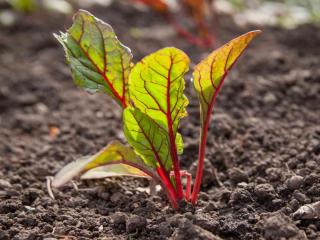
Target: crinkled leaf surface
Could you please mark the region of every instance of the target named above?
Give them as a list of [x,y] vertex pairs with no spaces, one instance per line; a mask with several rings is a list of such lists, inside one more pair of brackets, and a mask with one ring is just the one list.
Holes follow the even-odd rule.
[[182,153],[182,138],[177,132],[179,120],[187,114],[186,107],[188,105],[188,101],[184,94],[185,83],[184,80],[184,75],[188,70],[190,61],[187,55],[181,50],[174,48],[164,48],[144,58],[138,63],[134,67],[131,72],[129,80],[129,87],[130,95],[135,107],[152,118],[159,128],[173,136],[177,146],[178,153]]
[[143,159],[146,164],[155,168],[162,166],[164,166],[167,171],[170,171],[172,167],[172,160],[170,154],[169,142],[167,138],[167,133],[161,128],[147,115],[136,108],[129,107],[124,110],[123,116],[124,132],[126,137],[129,143],[135,150],[138,155]]
[[195,68],[193,75],[194,86],[199,98],[201,106],[201,111],[202,125],[206,115],[212,113],[208,111],[212,108],[216,96],[219,91],[224,79],[228,72],[239,57],[246,48],[251,41],[261,31],[257,30],[258,31],[252,31],[238,37],[232,40],[218,49],[214,51],[205,59],[200,62]]
[[[98,168],[100,170],[99,174],[101,174],[101,169],[100,167],[104,166],[105,176],[128,176],[147,177],[149,176],[157,179],[156,175],[151,168],[148,168],[144,163],[135,153],[131,148],[124,145],[117,141],[113,141],[107,146],[95,155],[91,156],[83,157],[67,165],[57,173],[52,182],[52,187],[59,187],[63,185],[75,177],[88,171]],[[92,178],[92,171],[91,176]]]
[[121,44],[117,38],[111,26],[96,18],[87,11],[80,10],[75,15],[73,25],[66,32],[55,36],[63,46],[65,50],[67,59],[70,65],[74,81],[78,86],[82,87],[91,92],[106,92],[118,102],[121,106],[126,107],[129,97],[127,89],[128,78],[132,67],[132,56],[130,49]]

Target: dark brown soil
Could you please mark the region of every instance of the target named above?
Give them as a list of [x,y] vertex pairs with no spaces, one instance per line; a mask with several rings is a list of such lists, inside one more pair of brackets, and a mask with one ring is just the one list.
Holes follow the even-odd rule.
[[[0,30],[0,239],[41,239],[45,238],[86,239],[174,239],[320,239],[320,220],[294,220],[291,215],[302,205],[320,200],[320,27],[304,26],[291,31],[266,28],[263,35],[256,40],[228,78],[218,99],[217,106],[209,136],[205,178],[198,206],[194,209],[188,206],[181,212],[173,212],[162,195],[150,196],[135,187],[148,187],[148,182],[129,178],[87,182],[76,181],[77,189],[71,184],[58,191],[54,190],[55,200],[49,198],[46,187],[46,176],[53,176],[62,166],[80,156],[94,153],[113,139],[124,140],[121,128],[120,114],[115,104],[105,95],[90,95],[74,86],[61,49],[51,34],[63,29],[70,24],[71,18],[35,12],[13,27]],[[115,4],[108,8],[92,9],[93,13],[112,24],[124,43],[131,47],[136,59],[162,47],[171,45],[184,49],[196,63],[204,51],[188,45],[184,40],[174,36],[161,39],[146,38],[134,39],[130,33],[132,27],[151,27],[164,25],[153,13],[144,13],[126,6]],[[185,153],[181,161],[185,169],[194,169],[193,163],[196,159],[198,130],[199,126],[197,100],[188,83],[188,95],[191,101],[189,108],[190,117],[183,121],[181,129],[185,142]],[[247,30],[238,28],[227,18],[222,17],[219,38],[225,41]]]

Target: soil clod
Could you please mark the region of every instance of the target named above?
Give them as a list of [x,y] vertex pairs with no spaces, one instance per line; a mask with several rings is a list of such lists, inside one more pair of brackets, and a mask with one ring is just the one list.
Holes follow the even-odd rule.
[[132,215],[134,216],[130,216],[126,222],[126,230],[128,233],[132,233],[137,231],[141,231],[146,227],[147,223],[147,222],[146,218],[136,215]]

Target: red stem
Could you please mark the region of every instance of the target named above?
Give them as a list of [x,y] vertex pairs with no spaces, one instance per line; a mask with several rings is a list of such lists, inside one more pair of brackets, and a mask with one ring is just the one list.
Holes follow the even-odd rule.
[[171,155],[173,163],[173,166],[175,178],[176,187],[177,199],[180,200],[183,198],[183,193],[181,179],[179,162],[176,148],[175,139],[173,135],[172,127],[169,127],[169,137],[170,141]]
[[177,22],[170,14],[166,14],[164,15],[168,21],[174,28],[178,34],[179,34],[186,39],[192,44],[200,47],[204,47],[205,48],[210,46],[210,45],[208,46],[208,41],[206,38],[205,40],[197,37],[193,35],[186,30],[179,24]]
[[162,187],[165,191],[170,202],[173,208],[176,209],[178,208],[177,199],[176,200],[175,190],[171,183],[170,179],[167,178],[167,174],[164,173],[162,168],[157,168],[157,172],[158,174],[161,179],[162,185],[163,183]]
[[191,190],[191,174],[189,172],[185,171],[181,171],[181,176],[185,176],[187,180],[186,185],[185,193],[185,197],[186,201],[189,201],[190,200]]
[[190,200],[191,192],[191,174],[189,174],[185,177],[187,177],[187,180],[185,194],[186,200],[188,201]]
[[171,116],[170,98],[171,72],[173,64],[173,60],[171,60],[171,64],[168,73],[168,78],[167,76],[168,81],[167,86],[167,110],[166,115],[168,122],[168,127],[170,146],[170,152],[173,164],[173,168],[175,177],[176,189],[176,196],[178,201],[182,199],[183,197],[183,192],[180,173],[180,168],[178,156],[176,146],[175,139],[175,135],[173,129],[173,124]]
[[165,167],[161,161],[161,160],[158,153],[155,148],[154,149],[153,143],[146,133],[145,132],[140,124],[140,122],[134,115],[134,117],[137,122],[137,123],[141,130],[141,132],[150,145],[152,151],[159,165],[159,166],[157,169],[158,174],[165,185],[165,188],[163,189],[167,190],[167,195],[174,208],[177,208],[176,197],[177,199],[176,195],[175,190],[171,182],[170,177],[168,173],[165,168]]
[[[181,177],[185,177],[187,178],[186,187],[185,194],[184,194],[186,201],[190,201],[191,189],[191,174],[188,172],[184,170],[182,170],[181,172],[180,170]],[[171,171],[170,174],[170,176],[174,176],[174,172]]]
[[[205,153],[206,148],[207,134],[210,122],[211,117],[211,113],[213,109],[216,99],[217,96],[220,91],[222,85],[228,73],[228,72],[236,62],[241,55],[243,51],[238,56],[228,68],[227,66],[230,55],[232,51],[233,47],[231,47],[227,56],[225,63],[224,69],[224,73],[221,80],[215,90],[214,94],[210,103],[208,106],[207,114],[202,127],[201,137],[199,149],[199,155],[196,176],[192,193],[191,201],[193,205],[195,205],[197,201],[198,196],[200,189],[202,179],[204,163]],[[213,69],[211,66],[211,72]],[[212,84],[213,84],[212,78],[211,80]],[[211,73],[211,78],[212,76],[212,72]]]
[[202,127],[201,138],[200,142],[198,158],[198,164],[196,174],[196,176],[193,189],[191,199],[192,204],[195,205],[197,201],[202,179],[203,173],[204,162],[206,147],[207,135],[211,118],[211,114],[214,106],[217,95],[219,92],[222,85],[227,74],[226,70],[225,73],[217,87],[216,90],[208,107],[207,114]]
[[215,36],[210,34],[210,33],[206,24],[202,21],[197,21],[197,25],[200,32],[201,30],[202,38],[202,44],[206,47],[213,47],[215,44],[216,43]]
[[212,107],[208,109],[208,113],[202,129],[201,136],[199,151],[198,156],[198,163],[194,185],[191,200],[192,204],[195,205],[200,189],[202,179],[204,163],[205,154],[206,146],[207,135],[211,114]]

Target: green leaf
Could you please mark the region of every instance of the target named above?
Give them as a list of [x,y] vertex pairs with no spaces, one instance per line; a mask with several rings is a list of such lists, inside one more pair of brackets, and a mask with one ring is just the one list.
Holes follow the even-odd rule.
[[198,95],[200,101],[201,107],[201,121],[203,125],[206,118],[209,113],[210,115],[216,97],[219,91],[228,72],[236,61],[240,56],[254,37],[262,31],[256,30],[258,31],[252,31],[232,40],[218,49],[214,51],[205,59],[200,62],[195,68],[193,75],[194,87]]
[[97,167],[89,170],[82,175],[80,179],[97,179],[111,177],[127,176],[132,177],[136,177],[149,178],[149,176],[142,171],[136,168],[129,165],[123,164],[119,163],[121,164],[116,164]]
[[132,60],[132,55],[130,49],[121,44],[117,38],[111,26],[96,18],[87,11],[81,10],[74,15],[73,24],[66,32],[55,36],[63,46],[65,50],[67,59],[70,65],[73,78],[76,85],[82,87],[91,92],[106,92],[119,103],[123,108],[128,104],[129,96],[127,86],[130,72],[133,65]]
[[[91,178],[101,178],[101,171],[103,170],[106,177],[117,176],[127,176],[146,177],[150,176],[156,180],[158,179],[155,173],[151,168],[147,167],[144,163],[135,153],[131,148],[124,145],[117,141],[113,141],[98,153],[92,156],[83,157],[67,165],[57,173],[52,182],[52,187],[59,187],[63,185],[68,182],[75,177],[90,171],[85,177],[91,176]],[[98,173],[94,174],[95,173],[94,169],[97,169]]]
[[157,168],[163,166],[168,171],[170,171],[172,167],[172,160],[170,156],[169,142],[167,137],[167,133],[161,128],[147,115],[136,108],[129,107],[124,110],[123,117],[124,129],[124,133],[126,137],[128,142],[135,150],[138,155],[144,160],[145,164],[154,168]]
[[173,48],[164,48],[146,57],[134,66],[129,77],[129,88],[131,99],[135,107],[139,109],[144,113],[154,120],[158,127],[168,134],[170,142],[177,145],[177,152],[181,154],[183,147],[181,135],[177,134],[179,124],[179,120],[183,117],[187,115],[186,108],[188,101],[184,93],[185,84],[184,79],[184,75],[188,70],[190,61],[187,55],[179,49]]
[[8,3],[12,5],[12,6],[15,10],[20,11],[25,13],[32,12],[37,9],[37,2],[36,4],[35,0],[9,0]]

